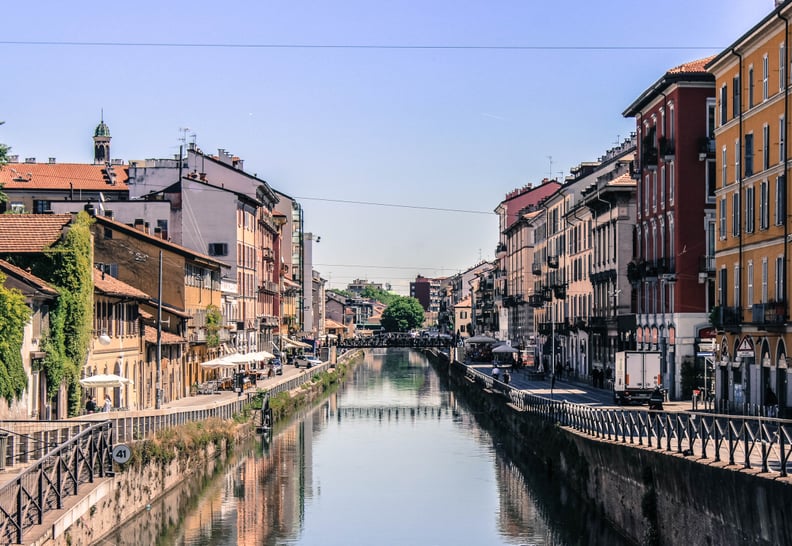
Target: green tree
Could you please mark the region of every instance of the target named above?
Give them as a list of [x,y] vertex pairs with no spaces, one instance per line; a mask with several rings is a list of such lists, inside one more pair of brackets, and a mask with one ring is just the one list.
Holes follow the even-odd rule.
[[396,296],[382,314],[381,323],[384,330],[388,332],[406,332],[419,327],[423,324],[424,318],[424,309],[418,300],[412,297]]
[[216,347],[220,345],[219,330],[221,329],[222,315],[219,308],[215,305],[210,304],[207,308],[206,320],[207,336],[207,347]]
[[22,394],[27,384],[27,379],[24,369],[20,350],[23,340],[24,328],[31,316],[31,312],[25,301],[23,294],[17,290],[7,289],[3,286],[5,279],[4,275],[0,273],[0,395],[10,403]]
[[378,301],[387,306],[391,305],[396,299],[402,297],[397,294],[368,285],[361,291],[361,297]]

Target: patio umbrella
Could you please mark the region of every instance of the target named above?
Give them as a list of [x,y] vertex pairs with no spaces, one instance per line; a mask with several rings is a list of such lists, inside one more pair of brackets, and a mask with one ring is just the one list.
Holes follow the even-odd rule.
[[220,359],[226,363],[235,364],[233,365],[249,363],[253,360],[251,353],[244,353],[246,354],[239,353],[235,353],[224,356]]
[[495,343],[497,340],[491,337],[482,335],[479,335],[472,337],[465,340],[466,343]]
[[273,354],[263,350],[260,351],[249,353],[245,356],[249,356],[252,361],[261,361],[275,358]]
[[99,374],[87,377],[80,380],[80,384],[84,387],[88,388],[107,387],[121,387],[129,384],[133,384],[133,381],[127,378],[113,374]]
[[508,353],[518,353],[519,351],[513,347],[506,344],[504,344],[496,347],[492,349],[493,354],[494,353],[499,353],[503,354]]
[[221,357],[200,363],[200,367],[208,369],[227,368],[236,368],[238,364],[230,362],[224,359],[227,357]]

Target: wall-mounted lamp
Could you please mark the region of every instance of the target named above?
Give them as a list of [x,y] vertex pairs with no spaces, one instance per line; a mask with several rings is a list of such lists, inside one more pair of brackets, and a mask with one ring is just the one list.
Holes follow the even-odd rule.
[[99,343],[102,345],[108,345],[111,343],[111,339],[104,330],[98,338]]

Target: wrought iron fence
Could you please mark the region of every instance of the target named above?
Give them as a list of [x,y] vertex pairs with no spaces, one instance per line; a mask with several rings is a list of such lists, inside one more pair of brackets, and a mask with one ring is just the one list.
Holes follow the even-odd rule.
[[92,482],[98,477],[112,475],[111,422],[90,423],[72,438],[48,451],[15,479],[0,489],[0,540],[3,544],[22,543],[25,530],[42,523],[44,515],[47,511],[63,508],[65,498],[77,495],[81,485]]
[[[473,368],[465,366],[465,375],[468,380],[503,396],[515,409],[527,412],[600,439],[650,447],[663,451],[677,453],[703,460],[708,460],[741,466],[746,469],[758,468],[763,473],[774,472],[785,478],[788,474],[792,450],[792,421],[774,418],[717,414],[712,413],[648,411],[644,409],[599,408],[552,399],[520,391]],[[464,366],[456,361],[455,366]]]

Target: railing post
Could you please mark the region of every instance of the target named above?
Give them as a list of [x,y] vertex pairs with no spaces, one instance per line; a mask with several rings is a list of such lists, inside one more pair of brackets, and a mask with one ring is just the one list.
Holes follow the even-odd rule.
[[0,471],[5,470],[6,466],[7,451],[8,433],[4,431],[0,431]]

